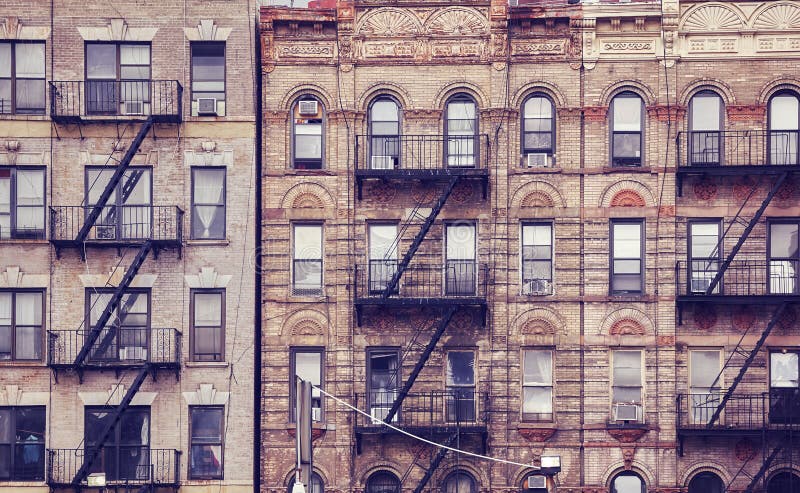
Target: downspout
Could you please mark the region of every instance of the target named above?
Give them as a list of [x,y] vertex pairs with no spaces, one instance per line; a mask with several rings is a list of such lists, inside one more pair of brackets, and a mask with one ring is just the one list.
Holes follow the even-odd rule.
[[260,492],[261,476],[260,472],[261,458],[261,433],[262,345],[262,279],[261,256],[262,234],[262,203],[263,199],[262,182],[262,124],[263,120],[262,109],[263,100],[262,91],[263,83],[261,65],[260,20],[257,8],[255,27],[255,43],[256,63],[254,68],[255,116],[255,140],[254,144],[256,183],[255,198],[255,214],[254,275],[255,294],[254,299],[254,336],[255,340],[254,357],[254,393],[253,426],[253,492]]

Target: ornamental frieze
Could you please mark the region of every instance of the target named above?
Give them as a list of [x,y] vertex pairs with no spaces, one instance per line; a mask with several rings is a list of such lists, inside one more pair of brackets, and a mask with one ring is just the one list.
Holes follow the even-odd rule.
[[435,42],[431,44],[431,54],[433,58],[446,57],[475,57],[480,56],[483,51],[483,43],[477,42],[463,42],[459,43],[443,42]]
[[285,44],[282,43],[277,46],[278,58],[331,58],[334,54],[334,48],[332,43],[322,43],[300,42],[295,41]]
[[364,58],[379,58],[392,57],[407,58],[414,57],[418,51],[417,43],[412,41],[364,41],[361,46],[361,50]]
[[543,41],[512,41],[512,55],[521,56],[550,55],[562,55],[566,53],[566,39],[561,40]]
[[646,53],[654,52],[655,48],[655,42],[652,40],[613,40],[611,41],[603,41],[601,44],[603,52],[608,53],[627,52]]

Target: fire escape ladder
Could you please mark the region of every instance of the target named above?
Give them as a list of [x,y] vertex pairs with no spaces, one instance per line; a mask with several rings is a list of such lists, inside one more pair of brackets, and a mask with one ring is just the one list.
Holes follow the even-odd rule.
[[744,493],[752,493],[757,484],[764,476],[785,445],[785,444],[782,438],[762,464],[761,468],[758,471],[752,478]]
[[112,295],[105,309],[98,318],[97,322],[88,333],[83,345],[73,364],[74,367],[79,368],[83,363],[89,354],[93,345],[97,340],[103,329],[111,318],[125,293],[125,292],[132,282],[139,269],[144,262],[149,252],[152,248],[152,242],[148,240],[142,244],[136,256],[126,271],[121,281]]
[[[715,276],[710,283],[705,293],[707,295],[712,294],[717,286],[720,282],[725,272],[744,243],[758,222],[775,195],[781,187],[788,176],[788,172],[784,172],[776,180],[767,196],[764,200],[759,208],[749,222],[741,235],[727,257],[721,264]],[[720,240],[720,245],[724,238]]]
[[132,400],[146,378],[149,371],[149,365],[145,364],[140,370],[133,382],[126,392],[121,401],[116,407],[112,413],[111,418],[99,436],[96,445],[88,450],[85,455],[83,463],[72,480],[72,485],[77,486],[86,478],[94,462],[100,453],[104,444],[109,438],[117,424],[121,418],[123,413],[129,406]]
[[104,190],[88,215],[83,225],[76,236],[75,241],[79,243],[84,241],[105,207],[108,201],[140,147],[147,135],[153,124],[152,116],[144,121],[138,133],[133,140],[122,160],[116,165],[115,170]]
[[[424,222],[405,255],[399,263],[395,272],[383,291],[382,298],[386,299],[394,292],[401,277],[435,221],[453,190],[459,180],[459,176],[453,176],[450,180],[443,191],[437,202]],[[413,220],[412,216],[409,220]]]
[[[443,460],[449,450],[446,448],[441,447],[431,462],[423,477],[414,490],[414,493],[421,493]],[[444,445],[449,447],[453,443],[455,442],[459,435],[459,431],[457,428],[448,438]]]
[[439,322],[436,329],[404,385],[398,393],[397,397],[384,418],[384,423],[391,423],[394,417],[401,407],[403,401],[408,394],[415,381],[432,353],[435,347],[458,308],[456,305],[449,307]]
[[739,372],[722,398],[717,408],[707,424],[707,428],[710,429],[720,416],[725,407],[726,403],[730,399],[736,388],[742,379],[776,324],[777,324],[788,305],[787,303],[782,303],[775,311],[771,319],[764,330],[759,339],[740,369]]

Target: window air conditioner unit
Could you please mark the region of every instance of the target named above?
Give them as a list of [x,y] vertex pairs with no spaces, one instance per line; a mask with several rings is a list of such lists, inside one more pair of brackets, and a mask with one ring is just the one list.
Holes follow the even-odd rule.
[[146,348],[136,346],[134,347],[124,347],[120,349],[120,360],[139,361],[143,361],[147,359],[147,353]]
[[[383,423],[385,418],[388,414],[391,408],[392,407],[373,407],[371,410],[371,425],[379,425]],[[396,412],[391,421],[393,423],[397,423],[397,414]]]
[[95,235],[96,239],[101,240],[110,240],[115,239],[116,235],[116,230],[115,226],[107,225],[102,225],[100,226],[95,226]]
[[533,474],[528,476],[527,481],[527,485],[528,489],[546,489],[547,485],[546,476]]
[[123,115],[144,115],[144,101],[125,101],[123,104]]
[[637,404],[615,404],[614,409],[614,420],[627,422],[628,421],[639,421],[641,413],[641,406]]
[[318,101],[307,100],[305,101],[299,101],[299,114],[304,115],[318,115]]
[[374,155],[372,157],[372,161],[371,165],[372,169],[385,170],[394,169],[395,167],[396,158],[394,156]]
[[312,421],[316,422],[320,422],[321,420],[321,408],[317,407],[312,407],[311,412]]
[[552,294],[552,282],[547,280],[539,279],[536,279],[525,282],[522,287],[522,295],[547,295]]
[[217,98],[198,98],[197,102],[198,104],[198,109],[197,111],[198,115],[208,115],[217,116]]
[[528,153],[525,160],[527,168],[533,168],[552,167],[552,156],[546,153]]

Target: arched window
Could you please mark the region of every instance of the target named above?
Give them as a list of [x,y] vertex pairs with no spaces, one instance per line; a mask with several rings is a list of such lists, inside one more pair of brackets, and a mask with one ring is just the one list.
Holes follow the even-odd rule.
[[639,475],[633,472],[626,471],[619,474],[612,480],[610,493],[646,493],[645,483]]
[[394,169],[399,167],[400,145],[400,107],[395,100],[387,96],[380,96],[370,105],[369,112],[370,156],[370,169]]
[[366,488],[366,493],[397,493],[400,485],[399,479],[392,473],[387,471],[379,471],[372,474],[367,481]]
[[463,471],[456,471],[447,476],[444,482],[443,489],[443,493],[477,493],[477,487],[474,478],[469,474]]
[[769,154],[770,158],[769,165],[798,165],[798,130],[800,130],[800,112],[798,94],[788,91],[781,91],[770,98],[769,105]]
[[614,97],[611,104],[611,166],[641,166],[643,159],[643,130],[644,116],[642,99],[635,93],[629,91],[621,93]]
[[445,128],[446,142],[445,153],[447,166],[454,167],[475,167],[479,161],[478,123],[477,106],[474,100],[466,94],[458,94],[449,99],[446,105]]
[[293,149],[292,159],[294,169],[322,169],[324,157],[324,133],[325,111],[321,102],[313,96],[307,95],[301,97],[294,105],[292,111]]
[[711,472],[701,472],[693,477],[689,484],[688,493],[724,493],[725,486],[719,476]]
[[721,150],[723,142],[721,131],[723,119],[722,112],[723,105],[721,97],[713,91],[703,90],[692,97],[690,101],[690,134],[689,149],[690,165],[721,165]]
[[[306,493],[324,493],[324,484],[322,478],[314,471],[311,478],[311,487],[306,489]],[[292,490],[295,483],[295,478],[292,478],[289,483],[288,488],[288,493],[292,493]]]
[[768,482],[767,489],[767,493],[796,493],[800,492],[800,477],[789,471],[785,471],[775,474]]
[[533,94],[524,101],[522,112],[522,136],[523,166],[531,167],[548,166],[555,151],[555,130],[554,107],[552,101],[546,96],[539,94]]

